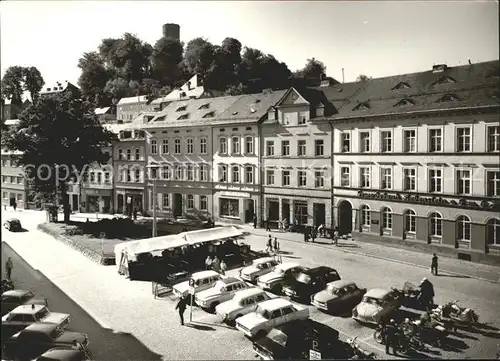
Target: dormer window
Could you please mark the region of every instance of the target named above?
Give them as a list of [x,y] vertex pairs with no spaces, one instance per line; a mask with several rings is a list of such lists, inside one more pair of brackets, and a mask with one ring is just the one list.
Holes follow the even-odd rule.
[[185,111],[187,108],[187,106],[182,106],[178,108],[177,107],[176,112],[178,112]]
[[209,107],[209,103],[207,103],[202,105],[197,109],[201,110],[199,109],[208,109]]
[[205,118],[211,118],[215,117],[215,111],[212,111],[207,113],[202,117]]
[[319,117],[324,116],[324,107],[325,106],[321,105],[316,108],[316,117],[317,115]]
[[160,116],[155,119],[155,121],[165,121],[166,117],[166,115],[162,115],[164,116]]
[[123,131],[122,136],[123,139],[131,138],[132,136],[132,132],[130,131]]
[[411,106],[415,105],[415,103],[412,99],[406,98],[403,99],[399,101],[399,102],[394,105],[398,107],[401,106]]
[[432,71],[434,73],[442,72],[446,70],[447,69],[447,65],[445,64],[437,64],[439,65],[434,65]]
[[408,83],[404,82],[401,82],[399,83],[390,90],[394,90],[405,89],[411,88],[411,87]]
[[178,117],[177,120],[184,120],[188,119],[189,115],[187,112],[186,114],[184,114]]
[[445,94],[444,96],[437,100],[437,102],[449,102],[453,101],[453,102],[461,100],[454,94]]
[[268,119],[271,120],[275,120],[275,112],[276,111],[272,110],[268,112]]
[[238,113],[238,111],[235,111],[231,114],[233,115],[237,115]]
[[456,83],[456,80],[451,77],[447,76],[443,76],[445,77],[442,77],[437,81],[432,85],[445,84]]
[[353,108],[354,111],[361,110],[369,110],[370,108],[369,104],[367,103],[369,102],[364,102],[360,103]]

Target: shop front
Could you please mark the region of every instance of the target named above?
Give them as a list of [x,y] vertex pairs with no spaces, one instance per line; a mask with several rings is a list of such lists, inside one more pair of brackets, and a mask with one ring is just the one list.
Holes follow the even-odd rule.
[[329,227],[331,220],[331,212],[327,211],[331,209],[331,199],[323,198],[291,197],[283,195],[264,195],[264,220],[268,217],[271,222],[275,222],[282,221],[286,219],[288,224],[316,226],[323,224]]
[[259,199],[258,194],[253,194],[249,192],[236,192],[223,191],[215,193],[214,197],[215,215],[216,219],[239,224],[252,223],[254,215],[258,209],[258,203]]
[[132,216],[133,212],[136,211],[140,214],[143,214],[145,210],[144,205],[144,190],[132,189],[116,189],[116,201],[115,199],[116,208],[114,211],[117,213],[126,214]]
[[[82,193],[84,198],[83,205],[85,212],[94,213],[112,213],[113,209],[112,200],[112,189],[84,189]],[[70,203],[72,198],[70,197]]]

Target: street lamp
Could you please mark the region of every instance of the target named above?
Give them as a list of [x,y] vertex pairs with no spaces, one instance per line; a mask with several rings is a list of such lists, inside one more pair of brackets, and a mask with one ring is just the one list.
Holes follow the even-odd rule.
[[151,177],[153,181],[153,222],[152,237],[156,237],[157,235],[157,222],[156,218],[157,204],[157,196],[156,183],[158,170],[159,166],[155,164],[152,164],[147,166],[147,168],[152,170],[151,175]]

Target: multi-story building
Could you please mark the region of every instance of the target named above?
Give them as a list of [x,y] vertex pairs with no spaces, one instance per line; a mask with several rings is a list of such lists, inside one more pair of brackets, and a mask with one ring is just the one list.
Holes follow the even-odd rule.
[[378,235],[395,237],[410,242],[428,244],[473,258],[484,257],[485,252],[500,254],[500,131],[498,115],[499,105],[498,87],[499,83],[499,63],[496,61],[449,68],[444,65],[434,66],[431,71],[369,80],[333,116],[326,118],[333,127],[332,135],[334,176],[333,203],[335,219],[343,234],[353,230]]
[[73,96],[78,97],[81,95],[80,89],[78,87],[71,83],[66,80],[64,81],[56,82],[56,83],[50,86],[45,86],[40,92],[40,96],[46,96],[63,93],[71,93]]
[[17,165],[18,158],[21,153],[14,151],[8,151],[2,150],[1,153],[2,170],[1,174],[2,206],[12,206],[16,204],[18,208],[27,208],[27,201],[28,197],[26,184],[24,176],[23,168]]

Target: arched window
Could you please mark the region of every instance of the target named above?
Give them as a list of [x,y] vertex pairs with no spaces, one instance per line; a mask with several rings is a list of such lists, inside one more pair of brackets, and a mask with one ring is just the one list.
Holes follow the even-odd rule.
[[457,220],[456,224],[457,226],[457,239],[459,240],[463,240],[470,241],[471,237],[470,238],[471,230],[471,226],[470,219],[466,216],[460,216]]
[[222,154],[227,154],[227,139],[225,137],[221,137],[220,139],[219,137],[219,153]]
[[385,229],[392,229],[392,211],[390,208],[386,207],[385,206],[382,210],[382,228]]
[[232,182],[235,183],[239,183],[240,181],[240,167],[238,166],[232,166]]
[[404,214],[405,233],[406,232],[415,233],[416,231],[416,215],[414,211],[412,210],[406,210]]
[[440,237],[442,236],[442,217],[439,213],[435,212],[434,212],[429,215],[430,225],[430,229],[429,231],[431,236],[435,236]]
[[231,138],[232,148],[231,153],[234,154],[240,154],[240,141],[239,137],[235,136]]
[[490,245],[496,245],[500,246],[500,220],[498,219],[490,219],[487,224],[487,244]]
[[369,206],[365,205],[363,205],[360,210],[361,214],[361,225],[368,226],[370,225],[371,215]]

